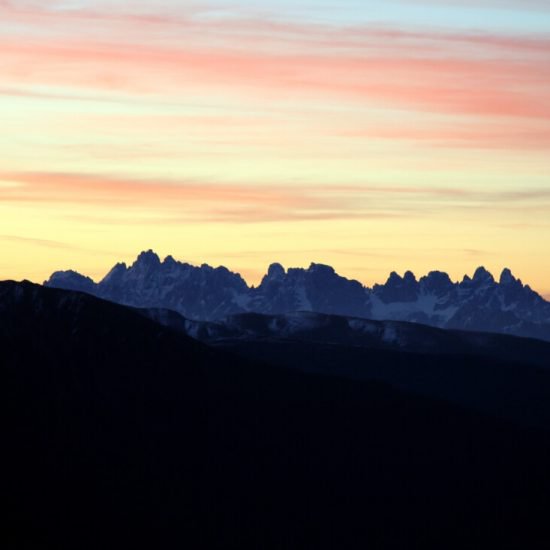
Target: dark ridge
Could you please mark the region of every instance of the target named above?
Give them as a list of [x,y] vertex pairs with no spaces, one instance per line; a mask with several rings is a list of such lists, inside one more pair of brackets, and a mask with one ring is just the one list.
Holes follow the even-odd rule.
[[305,346],[283,352],[297,353],[302,371],[208,347],[143,317],[139,312],[82,294],[11,282],[0,284],[0,399],[4,412],[1,487],[7,510],[1,517],[0,543],[3,548],[95,549],[100,548],[380,548],[545,548],[550,534],[547,518],[550,488],[548,431],[521,427],[465,407],[395,389],[387,384],[315,372],[327,350]]

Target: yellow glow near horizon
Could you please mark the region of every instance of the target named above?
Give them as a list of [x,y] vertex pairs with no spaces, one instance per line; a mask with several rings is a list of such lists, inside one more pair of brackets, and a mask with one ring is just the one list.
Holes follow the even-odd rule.
[[4,63],[0,83],[0,279],[29,279],[40,283],[55,270],[71,268],[100,279],[116,261],[130,262],[145,248],[192,263],[224,264],[256,285],[274,260],[290,268],[316,262],[331,264],[341,274],[369,285],[384,281],[390,272],[411,269],[419,276],[438,268],[456,280],[483,264],[497,277],[505,266],[542,294],[550,294],[550,155],[550,40],[544,36],[528,37],[490,29],[478,34],[461,30],[395,29],[263,19],[200,17],[193,12],[160,18],[134,17],[131,11],[113,16],[99,8],[95,16],[82,7],[68,10],[52,2],[33,7],[16,2],[0,8],[0,49]]

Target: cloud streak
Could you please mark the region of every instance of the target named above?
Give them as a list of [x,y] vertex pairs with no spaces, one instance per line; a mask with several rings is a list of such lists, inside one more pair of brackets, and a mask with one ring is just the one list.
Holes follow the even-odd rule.
[[17,236],[15,235],[0,235],[0,241],[11,243],[29,245],[46,248],[73,251],[82,251],[81,247],[74,246],[60,241],[37,238]]
[[[228,19],[196,19],[192,14],[182,18],[117,15],[83,12],[55,12],[39,10],[22,12],[22,21],[30,26],[44,24],[44,18],[58,30],[43,38],[5,34],[0,40],[0,47],[6,60],[5,80],[11,85],[46,86],[53,84],[99,92],[120,92],[141,95],[175,96],[182,93],[222,90],[263,100],[284,94],[289,97],[352,101],[381,107],[478,116],[550,118],[550,107],[545,99],[550,92],[550,38],[432,31],[411,31],[387,28],[355,27],[347,28],[256,20]],[[110,25],[101,26],[101,35],[88,32],[78,33],[65,30],[99,17]],[[159,34],[169,38],[159,41]],[[178,32],[169,31],[175,25]]]
[[[550,211],[550,189],[528,189],[490,192],[451,188],[374,185],[257,185],[165,180],[139,180],[120,177],[90,174],[27,172],[0,174],[0,204],[61,205],[86,205],[87,209],[101,207],[115,209],[120,220],[124,220],[123,212],[130,214],[129,220],[143,224],[156,223],[174,224],[189,222],[235,223],[253,223],[362,219],[369,220],[433,217],[435,204],[439,209],[456,210],[467,208],[484,208],[490,205],[500,204],[503,209],[531,208]],[[140,214],[145,211],[149,212],[147,216]]]
[[413,58],[377,55],[368,57],[303,55],[279,55],[145,47],[126,47],[77,43],[69,47],[65,44],[11,43],[0,39],[3,55],[12,60],[5,72],[5,78],[19,84],[48,86],[54,84],[106,92],[176,95],[184,89],[188,91],[215,90],[220,86],[234,92],[249,94],[260,98],[287,93],[297,97],[311,96],[328,99],[346,98],[359,103],[373,103],[396,108],[486,116],[550,118],[550,107],[545,99],[550,91],[550,61],[531,62],[506,60],[452,59]]
[[123,211],[133,213],[133,220],[139,212],[147,211],[152,214],[140,217],[142,223],[178,223],[192,222],[249,223],[367,218],[390,218],[404,215],[403,211],[387,211],[375,205],[356,206],[358,193],[368,193],[367,189],[346,192],[337,186],[324,189],[307,186],[262,186],[155,180],[136,180],[98,175],[55,173],[3,173],[0,178],[0,203],[65,205],[69,204],[115,208],[120,217]]

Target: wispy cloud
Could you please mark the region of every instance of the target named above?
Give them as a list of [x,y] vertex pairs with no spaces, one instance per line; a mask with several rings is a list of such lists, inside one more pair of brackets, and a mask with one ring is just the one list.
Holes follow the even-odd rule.
[[73,251],[81,251],[82,248],[59,241],[37,238],[25,237],[13,235],[0,235],[0,241],[12,243],[18,243],[27,244],[40,247]]
[[376,54],[369,57],[320,55],[235,53],[228,51],[193,51],[175,48],[85,44],[12,44],[0,40],[4,56],[13,60],[12,69],[5,71],[5,79],[20,83],[46,85],[55,83],[82,88],[140,94],[176,94],[185,88],[189,91],[225,86],[239,92],[271,96],[284,90],[300,96],[344,98],[358,102],[371,102],[397,108],[491,116],[550,118],[550,108],[544,99],[550,89],[550,61],[531,62],[508,60],[410,58],[410,52],[402,52],[402,56]]
[[[223,89],[259,98],[284,93],[299,97],[331,98],[402,109],[486,116],[550,118],[550,107],[545,99],[550,91],[550,38],[432,31],[415,31],[370,27],[347,28],[256,20],[187,17],[179,18],[139,17],[137,21],[130,14],[114,15],[84,11],[55,12],[39,10],[22,12],[23,22],[38,25],[45,16],[59,30],[43,37],[5,34],[0,40],[3,56],[7,60],[4,78],[7,83],[45,86],[54,84],[99,91],[116,91],[141,95],[156,94],[173,95],[183,92]],[[105,19],[110,25],[100,27],[103,34],[71,31],[71,19],[78,19],[83,26],[89,17]],[[159,26],[168,26],[159,41]],[[175,24],[184,27],[175,32],[169,31]]]
[[502,208],[513,210],[519,208],[549,209],[550,205],[540,202],[550,200],[550,189],[527,189],[504,191],[479,191],[456,188],[377,185],[260,185],[155,179],[137,179],[95,174],[26,172],[22,173],[0,173],[0,202],[9,203],[62,205],[71,204],[116,209],[118,220],[124,219],[123,214],[127,212],[133,222],[174,224],[189,222],[248,223],[352,219],[399,219],[407,217],[430,217],[434,215],[434,208],[453,210],[468,208],[482,208],[500,203]]
[[149,216],[141,216],[142,223],[180,223],[194,221],[245,223],[277,221],[291,221],[366,218],[391,218],[405,215],[403,208],[386,209],[375,204],[357,205],[358,195],[368,193],[370,189],[343,190],[336,186],[324,188],[309,186],[262,186],[246,184],[219,184],[207,182],[194,182],[158,180],[139,180],[97,175],[56,173],[0,173],[0,180],[6,184],[0,186],[0,202],[59,205],[70,204],[92,206],[106,206],[117,208],[118,220],[124,211],[137,213],[149,210]]

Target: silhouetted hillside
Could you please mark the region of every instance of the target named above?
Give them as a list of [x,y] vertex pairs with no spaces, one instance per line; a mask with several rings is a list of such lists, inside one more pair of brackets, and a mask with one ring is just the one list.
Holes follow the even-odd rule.
[[[4,405],[2,491],[9,510],[2,515],[1,543],[4,548],[428,548],[546,548],[550,445],[548,431],[526,429],[440,400],[420,397],[377,382],[308,373],[245,359],[207,346],[159,325],[132,310],[82,294],[43,288],[27,283],[0,283],[1,400]],[[302,359],[315,366],[317,354]]]
[[355,379],[383,381],[405,391],[447,400],[523,424],[545,428],[550,426],[550,342],[498,334],[445,330],[414,323],[369,320],[306,312],[272,316],[251,313],[232,316],[218,322],[201,322],[187,320],[175,312],[164,310],[139,310],[146,316],[211,345],[238,353],[242,356],[304,371]]

